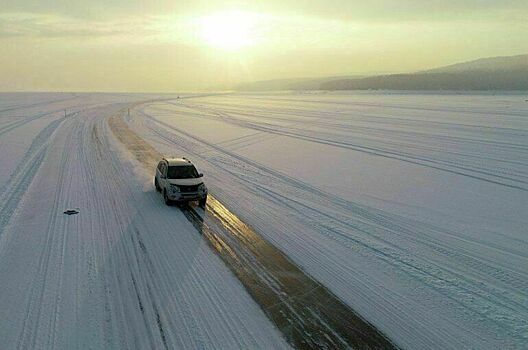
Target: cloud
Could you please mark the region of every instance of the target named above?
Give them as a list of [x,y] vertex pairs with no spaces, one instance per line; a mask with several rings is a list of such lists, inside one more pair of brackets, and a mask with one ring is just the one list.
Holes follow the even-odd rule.
[[1,12],[42,13],[54,13],[69,17],[99,19],[112,19],[118,17],[152,15],[202,15],[213,12],[231,10],[270,13],[276,15],[303,15],[315,17],[359,21],[391,21],[450,19],[454,17],[469,18],[494,18],[498,15],[505,17],[521,12],[525,14],[528,10],[528,2],[524,0],[402,0],[375,0],[371,1],[357,0],[203,0],[186,1],[182,0],[158,0],[154,1],[136,0],[2,0]]
[[[3,0],[0,12],[0,38],[13,37],[38,37],[43,38],[76,37],[94,38],[127,36],[132,39],[141,40],[141,38],[156,36],[162,39],[164,30],[177,27],[182,18],[199,17],[223,10],[236,9],[271,17],[291,19],[293,28],[298,18],[306,18],[315,24],[324,23],[341,26],[360,24],[373,26],[383,24],[391,25],[395,23],[412,22],[481,22],[523,25],[528,14],[528,2],[524,0],[432,0],[428,1],[418,0],[376,0],[368,2],[361,0],[272,0],[265,1],[253,0],[197,0],[191,1],[165,0],[154,1],[122,0],[91,1],[75,0]],[[316,36],[325,36],[323,31]]]
[[0,15],[0,38],[19,37],[54,38],[81,37],[90,37],[94,38],[103,37],[131,36],[136,35],[147,36],[155,34],[155,31],[149,29],[149,18],[135,18],[121,19],[113,21],[99,21],[60,16],[60,15],[25,13],[5,13]]

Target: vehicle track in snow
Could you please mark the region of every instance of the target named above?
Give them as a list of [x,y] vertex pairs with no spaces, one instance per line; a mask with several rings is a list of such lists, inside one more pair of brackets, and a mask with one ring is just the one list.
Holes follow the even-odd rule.
[[[479,309],[475,304],[477,299],[482,308],[490,307],[489,302],[492,298],[504,299],[504,302],[495,304],[495,320],[510,320],[517,328],[523,312],[528,311],[523,302],[524,294],[518,292],[528,288],[528,274],[515,266],[494,266],[492,262],[484,260],[479,256],[472,254],[465,249],[466,240],[456,232],[443,228],[425,225],[420,222],[411,222],[396,215],[391,215],[332,196],[318,189],[265,167],[189,133],[142,113],[150,122],[151,130],[167,142],[179,145],[195,156],[201,156],[192,150],[206,147],[218,152],[221,156],[213,156],[208,152],[215,165],[249,186],[295,213],[325,232],[333,239],[347,246],[358,245],[369,251],[373,252],[385,262],[411,277],[432,284],[438,292],[450,297],[451,293],[460,295],[460,299],[451,300],[479,313]],[[437,254],[448,256],[450,260],[459,262],[461,266],[472,267],[471,279],[450,267],[437,264],[433,261],[423,261],[407,253],[403,254],[399,250],[403,239],[411,243],[411,248],[421,244]],[[316,210],[295,199],[299,197],[311,202],[314,196],[325,202],[327,208],[336,208],[336,212],[352,210],[358,217],[356,221]],[[294,187],[291,193],[285,195],[283,187],[279,190],[254,181],[246,174],[252,167],[255,173],[265,173],[272,182],[284,182]],[[489,271],[493,271],[493,276],[496,280],[484,290],[476,282],[478,278],[485,277]],[[520,249],[503,252],[509,254],[521,264],[525,258],[524,252]],[[454,250],[438,239],[439,235],[458,242],[460,248]],[[231,168],[232,164],[224,156],[240,161],[246,173]],[[489,250],[499,249],[477,239],[476,243]],[[364,232],[369,238],[351,234],[351,232]],[[504,287],[514,287],[517,292],[505,291]],[[512,319],[508,312],[514,312],[518,317]],[[188,138],[185,143],[176,133]],[[497,321],[497,326],[502,327]]]
[[22,158],[12,175],[4,186],[0,187],[0,237],[6,224],[17,207],[20,200],[27,189],[44,158],[47,151],[51,136],[64,120],[64,117],[52,122],[35,137],[27,152]]
[[25,103],[7,106],[4,106],[4,108],[0,109],[0,113],[21,109],[27,109],[36,107],[40,106],[44,106],[56,103],[67,101],[75,100],[78,96],[74,95],[74,96],[63,97],[55,99],[50,100],[46,100],[40,101],[30,104]]
[[[229,124],[262,132],[328,145],[406,162],[477,179],[521,190],[528,191],[528,176],[523,172],[513,170],[507,167],[497,167],[493,169],[482,167],[483,159],[503,164],[504,160],[490,156],[484,158],[470,153],[461,153],[445,149],[432,148],[429,144],[435,139],[439,145],[451,143],[456,145],[462,142],[469,143],[474,142],[477,148],[482,141],[462,139],[449,136],[429,135],[419,132],[391,131],[399,142],[391,142],[387,139],[374,142],[370,139],[364,139],[358,136],[351,142],[338,134],[325,132],[319,132],[315,134],[306,128],[307,125],[312,126],[320,124],[328,126],[328,122],[323,124],[318,121],[304,121],[299,125],[287,125],[279,126],[273,123],[256,122],[240,117],[252,117],[246,112],[236,110],[232,111],[200,105],[186,104],[184,108],[195,109],[199,118],[219,119]],[[499,144],[495,147],[515,149],[526,154],[528,150],[525,144]],[[406,142],[405,138],[418,139],[423,139],[425,143],[417,147]],[[353,126],[356,132],[368,130],[373,137],[373,131],[380,132],[380,128],[360,128]],[[438,152],[455,155],[454,160],[437,156]],[[527,164],[518,160],[512,160],[507,162],[517,164],[525,168]],[[428,150],[432,154],[426,157],[422,155],[424,150]],[[335,129],[347,127],[338,124]],[[385,130],[384,138],[390,134]],[[510,131],[519,133],[522,131],[512,130]],[[455,157],[463,158],[463,162]]]
[[[135,178],[115,174],[131,174],[130,159],[123,159],[117,149],[122,149],[108,126],[106,118],[131,103],[148,97],[123,98],[111,95],[99,96],[83,95],[76,105],[69,106],[79,112],[64,119],[60,114],[48,123],[35,125],[31,133],[13,130],[13,135],[28,145],[16,154],[16,160],[0,189],[0,307],[2,313],[0,329],[1,349],[225,349],[288,348],[288,344],[232,273],[212,251],[181,212],[165,206],[153,191],[144,191],[143,184]],[[39,106],[39,115],[55,109],[55,105]],[[78,207],[79,215],[64,215],[63,210]]]
[[[209,200],[205,210],[191,207],[182,208],[183,213],[237,277],[249,293],[283,334],[290,344],[299,349],[343,349],[347,348],[362,349],[393,349],[397,347],[387,337],[351,309],[321,284],[306,274],[280,251],[256,233],[210,194]],[[140,162],[148,169],[154,169],[162,155],[128,128],[123,119],[124,111],[109,118],[109,124],[114,133],[133,155]]]
[[[211,176],[227,187],[223,197],[233,197],[228,192],[244,188],[240,193],[250,192],[252,201],[257,201],[258,213],[270,221],[279,213],[261,211],[276,206],[314,229],[314,231],[337,243],[334,248],[341,247],[363,257],[358,266],[368,261],[408,282],[410,286],[418,286],[430,289],[437,299],[428,298],[425,305],[431,310],[444,307],[437,300],[455,310],[466,321],[455,320],[453,327],[463,330],[466,324],[485,322],[490,340],[480,347],[494,348],[493,339],[502,339],[496,344],[506,344],[514,339],[519,343],[525,342],[527,326],[524,321],[528,308],[526,296],[528,275],[523,267],[527,265],[526,242],[506,232],[493,232],[509,243],[491,240],[480,232],[473,234],[448,223],[441,225],[390,213],[336,196],[243,156],[221,142],[216,143],[186,129],[185,118],[182,124],[170,123],[170,118],[186,117],[191,112],[191,117],[210,118],[196,110],[188,109],[186,100],[177,102],[182,109],[157,116],[158,107],[138,108],[129,120],[130,124],[161,150],[177,148],[214,170]],[[332,259],[333,250],[314,245],[315,256],[309,256],[317,262],[331,260],[330,269],[317,278],[333,288],[339,285],[342,274],[353,280],[354,275],[346,271],[354,268],[345,262]],[[431,343],[423,343],[419,348],[440,346],[443,337],[457,333],[455,329],[444,330],[443,335],[436,339],[430,335],[442,334],[442,330],[435,330],[435,320],[421,319],[419,332]],[[392,318],[400,325],[406,325],[405,319],[413,314],[395,312],[382,318]],[[306,249],[307,255],[311,244],[318,245],[318,240],[294,246],[292,251]],[[256,224],[265,219],[255,218],[242,211],[241,215],[246,214],[246,220]],[[469,346],[462,337],[457,338],[458,348]],[[222,178],[233,178],[237,187],[231,187]],[[248,137],[266,137],[265,133],[252,133]],[[354,298],[346,299],[347,293],[343,293],[347,302],[355,307]],[[384,294],[374,288],[369,292],[373,295]],[[397,302],[408,303],[413,301],[400,297]],[[354,285],[346,281],[344,287],[352,290]],[[398,333],[403,334],[408,330],[403,326]],[[296,238],[278,239],[279,243]],[[384,309],[386,305],[382,301],[379,306]],[[375,312],[362,311],[369,316]],[[265,228],[273,225],[261,224]],[[496,261],[498,255],[504,259]]]

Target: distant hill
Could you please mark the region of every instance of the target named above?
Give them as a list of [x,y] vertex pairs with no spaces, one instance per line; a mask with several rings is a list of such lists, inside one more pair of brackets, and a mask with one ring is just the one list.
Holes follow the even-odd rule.
[[328,81],[321,84],[319,89],[326,90],[357,90],[378,89],[411,90],[528,90],[528,55],[520,55],[518,56],[486,58],[415,73],[403,74],[397,74],[369,77],[361,79],[343,79]]
[[290,90],[316,90],[320,89],[321,84],[331,81],[342,79],[357,79],[365,76],[333,76],[335,77],[311,78],[302,78],[282,79],[259,81],[241,84],[236,87],[236,90],[249,91],[267,91]]
[[483,58],[467,62],[459,63],[425,71],[421,73],[454,73],[466,71],[505,71],[528,70],[528,54],[524,55],[506,56],[487,58]]
[[312,78],[284,79],[252,82],[239,85],[236,89],[244,91],[302,90],[362,90],[377,89],[400,90],[528,90],[528,55],[484,58],[423,71],[403,74],[391,74],[365,77],[355,76]]
[[321,84],[320,90],[361,90],[376,89],[399,90],[528,90],[528,70],[517,69],[519,70],[501,71],[463,71],[455,73],[431,73],[399,74],[384,76],[380,76],[358,79],[335,80]]

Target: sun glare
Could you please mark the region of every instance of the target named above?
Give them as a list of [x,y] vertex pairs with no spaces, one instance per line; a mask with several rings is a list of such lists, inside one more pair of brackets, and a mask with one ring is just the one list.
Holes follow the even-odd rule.
[[212,15],[205,17],[201,20],[201,34],[204,41],[211,46],[227,50],[236,50],[246,46],[250,45],[254,42],[253,31],[256,21],[255,16],[249,13],[241,12],[226,12]]

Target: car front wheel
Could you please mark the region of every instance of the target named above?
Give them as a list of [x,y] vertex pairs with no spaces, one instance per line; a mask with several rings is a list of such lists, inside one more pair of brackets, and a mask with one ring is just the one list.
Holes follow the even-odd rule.
[[203,197],[205,198],[199,200],[199,206],[203,208],[205,208],[207,200],[207,196]]
[[169,198],[167,194],[166,190],[163,191],[163,196],[165,204],[168,206],[169,206],[173,203],[172,202]]

